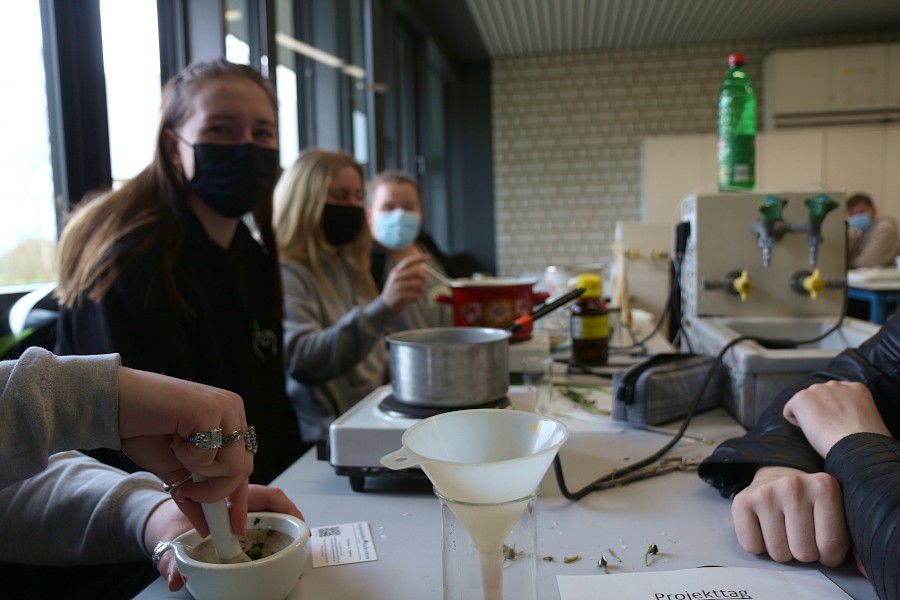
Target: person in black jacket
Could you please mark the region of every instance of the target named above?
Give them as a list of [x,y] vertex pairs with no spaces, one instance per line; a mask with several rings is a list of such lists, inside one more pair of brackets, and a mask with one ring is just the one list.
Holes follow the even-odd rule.
[[900,445],[896,439],[900,431],[900,319],[894,317],[857,349],[847,349],[832,360],[824,370],[813,373],[800,387],[784,391],[744,436],[723,442],[700,466],[699,476],[718,489],[724,497],[733,498],[732,511],[737,538],[744,549],[755,554],[767,553],[777,562],[796,560],[834,566],[842,564],[851,548],[859,568],[871,581],[880,599],[900,599]]
[[[296,419],[287,396],[282,347],[282,292],[272,220],[272,194],[278,172],[277,104],[273,88],[257,71],[221,60],[191,64],[165,85],[153,163],[119,189],[80,203],[67,222],[59,241],[60,277],[57,295],[61,305],[55,350],[58,355],[120,353],[123,365],[216,386],[239,394],[243,398],[248,422],[255,427],[260,445],[250,483],[267,484],[300,456],[302,448]],[[254,232],[243,221],[252,216]]]

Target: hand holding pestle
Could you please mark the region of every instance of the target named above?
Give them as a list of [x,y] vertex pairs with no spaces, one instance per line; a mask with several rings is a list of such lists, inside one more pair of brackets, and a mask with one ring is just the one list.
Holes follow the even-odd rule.
[[[210,504],[204,503],[201,506],[208,525],[215,549],[220,562],[224,564],[251,562],[250,558],[241,548],[239,539],[232,529],[225,499]],[[192,474],[193,481],[205,481],[204,477],[196,474]]]

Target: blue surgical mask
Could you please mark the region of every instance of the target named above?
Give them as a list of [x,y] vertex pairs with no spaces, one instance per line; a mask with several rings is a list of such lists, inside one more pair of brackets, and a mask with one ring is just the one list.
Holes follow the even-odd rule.
[[871,216],[867,213],[861,213],[850,216],[848,219],[848,224],[850,228],[857,229],[861,231],[867,230],[872,224]]
[[421,225],[421,214],[400,209],[396,209],[388,212],[376,212],[374,219],[374,230],[373,235],[376,240],[384,246],[390,249],[396,250],[404,248],[413,243],[418,235]]

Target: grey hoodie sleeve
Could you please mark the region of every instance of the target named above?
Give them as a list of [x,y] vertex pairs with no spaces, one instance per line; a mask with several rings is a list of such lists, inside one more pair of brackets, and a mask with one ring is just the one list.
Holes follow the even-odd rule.
[[16,361],[0,361],[0,455],[3,459],[0,469],[0,489],[34,475],[46,467],[50,455],[63,450],[104,447],[116,449],[120,447],[118,435],[118,355],[58,357],[42,348],[30,348]]
[[383,342],[384,331],[393,315],[377,296],[365,307],[355,306],[346,311],[322,290],[311,271],[296,263],[282,263],[282,277],[285,297],[284,350],[288,374],[307,385],[317,385],[348,372],[368,355],[376,343]]
[[142,539],[146,521],[156,506],[171,498],[162,491],[162,482],[150,473],[142,472],[129,475],[77,452],[69,451],[50,456],[48,467],[31,478],[0,490],[0,538],[8,541],[0,546],[0,561],[44,565],[81,565],[145,560],[149,558]]

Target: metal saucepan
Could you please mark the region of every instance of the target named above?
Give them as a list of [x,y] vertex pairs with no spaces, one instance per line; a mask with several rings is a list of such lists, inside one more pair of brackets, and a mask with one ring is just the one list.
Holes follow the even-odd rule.
[[446,408],[461,408],[478,406],[497,401],[507,394],[509,386],[508,349],[511,332],[502,329],[470,327],[449,327],[412,330],[387,335],[390,353],[393,395],[399,402],[419,406]]

